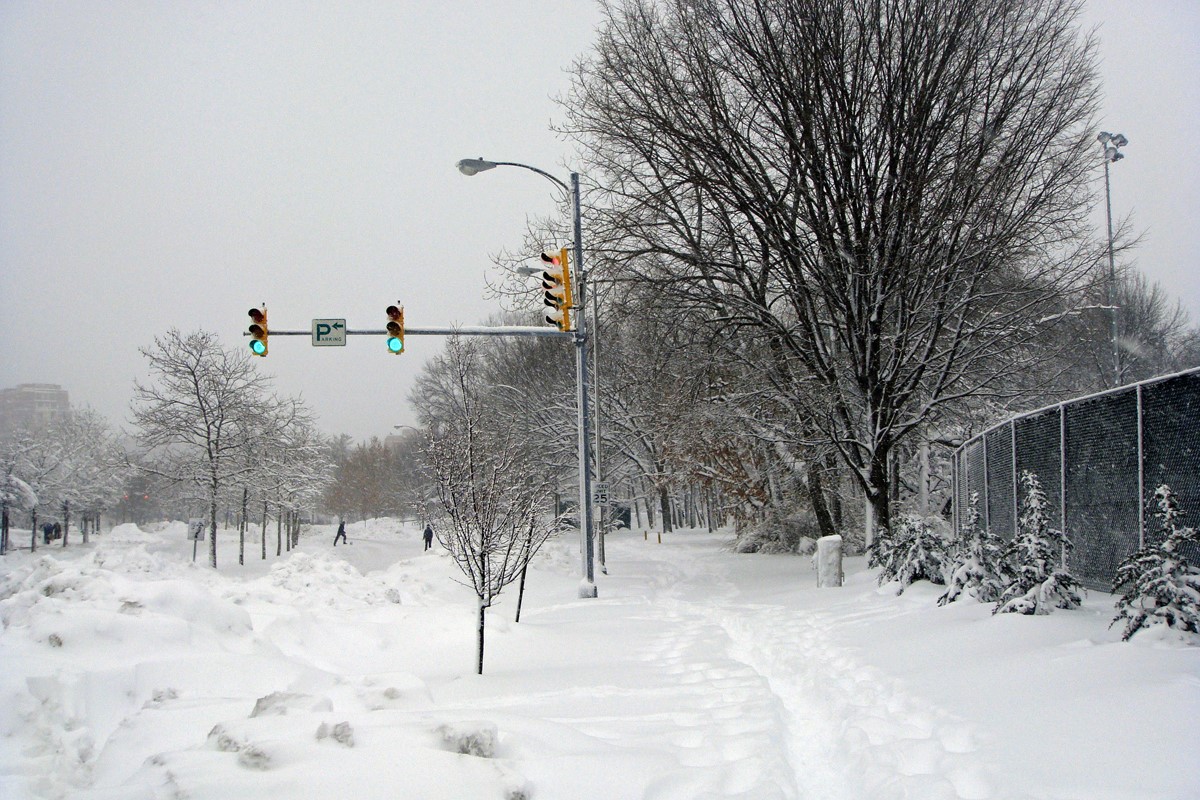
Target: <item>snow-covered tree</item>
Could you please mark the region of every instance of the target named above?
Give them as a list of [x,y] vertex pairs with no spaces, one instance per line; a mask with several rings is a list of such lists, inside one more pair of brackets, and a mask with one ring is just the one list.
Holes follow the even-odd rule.
[[133,414],[139,444],[148,452],[141,469],[184,491],[191,502],[203,502],[209,511],[209,565],[217,567],[217,510],[224,491],[245,481],[257,467],[245,454],[258,442],[273,440],[296,421],[299,407],[295,401],[282,400],[268,393],[269,381],[253,368],[249,355],[224,348],[215,334],[201,330],[185,335],[173,329],[140,351],[149,361],[152,383],[135,382]]
[[1070,540],[1064,533],[1049,526],[1048,503],[1036,474],[1025,469],[1021,475],[1021,485],[1024,491],[1017,534],[1004,552],[1005,585],[993,613],[1049,614],[1054,608],[1071,609],[1078,608],[1082,601],[1083,588],[1070,572],[1066,565],[1071,546]]
[[421,396],[421,422],[429,432],[427,460],[436,478],[441,520],[435,529],[439,543],[448,550],[478,600],[477,671],[483,673],[486,611],[505,587],[518,578],[534,554],[557,528],[558,520],[544,512],[551,492],[528,458],[528,445],[504,419],[495,416],[487,392],[493,387],[482,380],[481,345],[452,336],[443,355],[429,362],[414,393]]
[[88,535],[87,520],[116,504],[122,495],[125,480],[130,471],[125,454],[118,444],[106,420],[92,410],[72,410],[55,430],[55,438],[61,453],[60,464],[59,510],[63,525],[63,547],[67,544],[69,524],[73,513],[79,521],[85,542]]
[[1002,568],[1003,544],[990,530],[980,525],[980,515],[978,509],[979,498],[977,492],[972,492],[964,516],[962,534],[951,551],[946,592],[938,598],[939,606],[956,601],[964,592],[982,602],[994,602],[999,598],[1004,586],[1004,576]]
[[1080,5],[1073,0],[1030,0],[982,4],[974,0],[775,0],[765,1],[624,0],[603,3],[606,13],[593,53],[579,62],[573,91],[565,101],[566,130],[580,142],[595,184],[589,232],[600,256],[626,268],[628,279],[654,283],[668,315],[696,310],[714,336],[734,331],[734,344],[755,339],[775,362],[763,375],[797,432],[816,426],[865,494],[880,528],[890,527],[892,463],[899,445],[964,397],[991,394],[997,381],[1041,356],[1024,346],[1057,322],[1050,311],[1087,281],[1090,193],[1095,171],[1093,112],[1097,98],[1094,41],[1080,30]]
[[1158,536],[1147,542],[1119,566],[1114,581],[1114,592],[1125,590],[1115,605],[1119,612],[1112,623],[1126,622],[1122,639],[1127,640],[1144,628],[1161,624],[1193,633],[1200,633],[1200,564],[1191,563],[1184,552],[1186,545],[1197,548],[1200,544],[1196,529],[1180,524],[1181,511],[1176,498],[1169,486],[1162,484],[1155,489],[1154,500],[1157,507],[1155,514],[1160,523]]
[[881,567],[878,579],[880,586],[892,580],[900,583],[897,594],[902,593],[906,587],[919,580],[926,580],[938,585],[944,584],[948,561],[946,541],[920,517],[913,514],[904,514],[895,519],[893,528],[881,530],[868,549],[868,565]]

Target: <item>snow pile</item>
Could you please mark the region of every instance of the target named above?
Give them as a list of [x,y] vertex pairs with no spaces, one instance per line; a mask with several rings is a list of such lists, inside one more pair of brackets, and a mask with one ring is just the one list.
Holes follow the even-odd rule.
[[[845,559],[845,586],[819,589],[807,558],[733,554],[724,537],[686,531],[644,539],[640,531],[608,537],[608,575],[598,574],[599,599],[578,599],[578,539],[568,535],[548,544],[530,570],[521,623],[514,625],[515,587],[488,611],[488,673],[473,675],[475,606],[444,551],[424,551],[418,530],[384,519],[349,526],[350,545],[332,547],[334,525],[310,529],[297,550],[267,560],[222,558],[220,570],[192,564],[185,530],[174,524],[152,532],[126,528],[65,550],[11,553],[0,564],[0,797],[84,800],[271,798],[491,797],[518,800],[561,797],[948,800],[1200,797],[1200,768],[1192,745],[1200,735],[1200,648],[1163,626],[1124,644],[1110,628],[1113,597],[1093,592],[1080,608],[1047,616],[991,615],[991,605],[967,599],[939,608],[934,585],[916,582],[901,596],[877,585],[863,558]],[[237,533],[221,530],[222,549]]]
[[402,603],[401,591],[375,578],[364,577],[358,570],[334,554],[322,552],[313,553],[296,552],[288,559],[274,564],[267,575],[230,591],[231,596],[262,601],[269,601],[296,606],[318,605],[339,610],[389,603]]

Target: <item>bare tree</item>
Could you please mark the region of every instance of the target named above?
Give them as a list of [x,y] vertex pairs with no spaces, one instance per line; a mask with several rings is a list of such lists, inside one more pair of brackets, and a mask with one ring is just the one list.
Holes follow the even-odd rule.
[[217,567],[217,508],[224,489],[251,474],[256,466],[245,454],[255,443],[274,439],[295,422],[297,406],[266,393],[270,383],[253,368],[248,355],[223,348],[214,333],[198,331],[185,335],[173,329],[140,351],[149,361],[152,383],[135,382],[133,414],[137,441],[148,453],[141,469],[204,500],[209,512],[209,558],[211,567]]
[[569,130],[585,147],[597,189],[589,229],[608,262],[652,279],[669,307],[695,307],[714,325],[757,339],[769,357],[758,374],[790,417],[794,437],[831,447],[851,470],[880,525],[890,522],[889,472],[893,449],[943,405],[990,391],[995,380],[1035,357],[1030,344],[1049,323],[1045,310],[1078,286],[1089,261],[1083,254],[1090,178],[1096,168],[1091,118],[1098,93],[1092,41],[1078,32],[1079,0],[648,0],[604,4],[607,19],[593,55],[579,65],[574,91],[565,101]]
[[525,444],[515,430],[492,414],[479,345],[454,337],[448,341],[445,354],[429,363],[415,391],[421,395],[422,423],[430,433],[426,457],[437,481],[438,500],[442,521],[436,531],[439,543],[449,551],[478,600],[477,673],[483,673],[486,611],[504,588],[519,577],[528,562],[556,527],[557,520],[543,511],[550,491],[532,471]]

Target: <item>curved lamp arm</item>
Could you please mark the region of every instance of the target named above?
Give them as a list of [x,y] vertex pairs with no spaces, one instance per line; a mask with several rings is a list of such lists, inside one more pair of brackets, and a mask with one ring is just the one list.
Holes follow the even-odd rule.
[[515,162],[494,162],[479,158],[477,159],[462,159],[456,163],[456,167],[463,175],[472,176],[480,172],[492,169],[499,166],[510,166],[522,168],[533,172],[551,181],[570,195],[571,191],[569,186],[563,181],[551,174],[531,165]]

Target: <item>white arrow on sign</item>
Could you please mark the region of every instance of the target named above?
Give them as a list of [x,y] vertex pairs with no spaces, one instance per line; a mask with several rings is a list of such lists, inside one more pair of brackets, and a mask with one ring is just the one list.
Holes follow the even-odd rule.
[[346,319],[312,319],[312,346],[346,346]]

